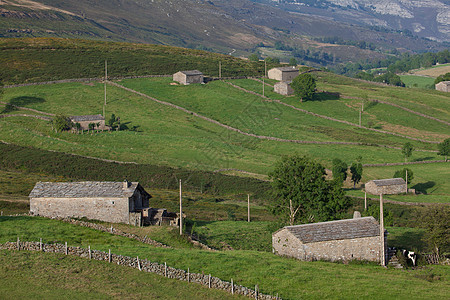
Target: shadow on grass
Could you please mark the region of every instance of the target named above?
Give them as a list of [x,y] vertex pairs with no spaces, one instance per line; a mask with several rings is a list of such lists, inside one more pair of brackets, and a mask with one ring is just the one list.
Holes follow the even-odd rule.
[[322,101],[335,100],[339,100],[340,98],[340,93],[336,92],[337,93],[327,92],[320,92],[314,94],[312,101]]
[[424,157],[415,159],[414,161],[418,162],[421,161],[425,161],[434,159],[434,157],[433,157],[427,156],[429,157]]
[[429,181],[424,183],[419,183],[415,184],[412,188],[419,192],[423,194],[427,194],[427,190],[435,186],[435,182],[433,181]]
[[45,102],[45,99],[38,97],[20,96],[21,97],[16,97],[11,99],[9,102],[9,104],[17,106],[21,106],[21,107],[37,103],[41,103]]
[[[426,245],[423,239],[425,235],[425,233],[414,228],[410,228],[397,235],[393,235],[392,237],[388,238],[388,245],[391,247],[395,247],[415,251],[421,252],[425,249]],[[389,233],[389,228],[388,231]]]

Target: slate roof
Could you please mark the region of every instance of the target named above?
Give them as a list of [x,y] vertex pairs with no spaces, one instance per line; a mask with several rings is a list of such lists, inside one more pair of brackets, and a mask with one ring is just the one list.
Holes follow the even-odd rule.
[[203,75],[203,73],[197,70],[190,70],[186,71],[179,71],[182,73],[186,75],[192,75],[190,76],[199,75]]
[[404,179],[402,178],[393,178],[391,179],[373,180],[372,180],[375,185],[378,186],[384,186],[401,185],[405,185],[406,183]]
[[75,116],[71,116],[70,118],[72,122],[90,121],[94,121],[105,120],[103,116],[100,114],[96,114],[98,115],[87,115]]
[[284,227],[303,243],[309,243],[334,240],[338,240],[359,238],[379,236],[380,230],[378,222],[372,217],[364,217],[362,218],[350,219],[325,222]]
[[283,72],[298,72],[300,71],[296,68],[291,66],[287,67],[282,67],[274,68],[278,70],[279,70]]
[[129,182],[129,188],[125,190],[123,188],[123,182],[101,182],[90,181],[86,182],[39,182],[38,181],[28,197],[32,198],[88,198],[107,197],[116,198],[131,197],[139,184],[138,182]]

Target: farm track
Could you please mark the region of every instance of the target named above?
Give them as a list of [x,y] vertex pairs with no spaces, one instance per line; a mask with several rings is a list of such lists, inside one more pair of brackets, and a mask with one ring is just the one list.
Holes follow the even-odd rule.
[[[435,144],[439,144],[439,142],[420,139],[395,133],[377,129],[365,127],[348,121],[336,119],[334,118],[318,114],[305,110],[283,102],[279,100],[272,99],[265,96],[241,87],[229,82],[223,81],[226,83],[238,89],[254,95],[256,95],[268,101],[278,103],[282,105],[286,106],[295,110],[321,118],[341,123],[355,127],[357,127],[371,131],[386,134],[392,135],[408,139],[422,142],[427,143]],[[396,106],[391,103],[379,101],[378,102]],[[429,116],[423,115],[431,119],[436,119]],[[447,124],[447,122],[440,120],[438,121],[443,122]],[[419,115],[420,113],[415,112]],[[407,110],[406,108],[403,109]]]
[[[165,101],[159,100],[146,94],[137,91],[126,87],[114,82],[108,81],[108,85],[109,84],[146,98],[158,103],[164,105],[171,107],[209,122],[217,125],[228,130],[233,131],[246,136],[252,137],[263,140],[267,140],[290,143],[305,144],[320,144],[324,145],[328,144],[345,145],[370,146],[381,147],[399,150],[402,148],[391,146],[385,145],[371,144],[355,142],[336,142],[328,141],[330,142],[308,141],[300,140],[286,139],[275,137],[252,134],[219,122],[219,121],[210,118],[189,110],[183,107]],[[438,151],[432,150],[421,150],[427,152],[436,152]],[[291,106],[280,101],[279,103],[287,106]],[[268,100],[271,101],[278,102],[278,100]],[[439,142],[433,142],[427,141],[434,144]],[[316,114],[308,112],[310,114],[316,115]],[[424,140],[416,139],[419,141],[423,141]],[[292,108],[297,109],[293,105]],[[340,122],[346,122],[345,120]],[[250,93],[254,92],[248,91]],[[322,117],[329,118],[324,116]],[[398,136],[405,137],[400,135]],[[347,122],[351,124],[353,123]]]

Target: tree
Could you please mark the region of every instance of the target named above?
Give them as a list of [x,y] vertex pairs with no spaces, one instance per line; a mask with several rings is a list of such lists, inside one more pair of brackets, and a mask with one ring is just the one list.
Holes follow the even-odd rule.
[[52,124],[56,132],[60,132],[62,131],[69,130],[72,126],[70,119],[67,116],[63,115],[58,115],[53,118],[52,120]]
[[[396,178],[402,178],[409,183],[411,183],[414,178],[414,176],[413,171],[407,168],[403,168],[402,170],[398,170],[395,172],[393,177]],[[407,176],[406,178],[406,174],[407,172]]]
[[301,101],[306,100],[311,100],[315,92],[316,86],[316,82],[314,78],[311,74],[307,73],[303,73],[293,79],[291,86],[295,93],[295,94],[301,98]]
[[333,177],[334,179],[338,179],[342,182],[344,182],[347,178],[347,173],[348,165],[344,162],[341,160],[337,158],[334,158],[332,162],[332,169]]
[[354,189],[356,186],[356,184],[358,184],[362,178],[363,168],[362,164],[359,162],[353,162],[350,168],[351,175],[351,179],[354,184]]
[[435,254],[439,257],[440,253],[448,252],[450,249],[450,228],[449,224],[450,216],[450,207],[446,205],[432,205],[427,207],[422,211],[421,216],[422,225],[426,230],[425,239],[430,249]]
[[438,84],[439,82],[446,81],[450,81],[450,72],[447,73],[439,76],[435,79],[434,84]]
[[257,54],[254,53],[252,54],[247,58],[251,61],[254,62],[258,62],[259,60],[259,58]]
[[438,144],[438,148],[439,150],[438,155],[444,156],[445,157],[445,161],[447,161],[447,158],[450,154],[450,138],[448,138],[441,142],[442,143]]
[[293,66],[297,66],[298,63],[296,59],[292,57],[291,59],[290,57],[289,64],[289,65]]
[[414,152],[414,148],[413,146],[410,142],[406,142],[402,148],[402,153],[405,157],[405,162],[407,161],[407,157],[408,159],[412,154],[413,150]]
[[280,215],[292,225],[297,221],[307,222],[316,221],[325,221],[337,218],[348,208],[349,202],[341,187],[341,183],[336,181],[329,182],[325,180],[325,168],[321,165],[306,157],[295,155],[290,156],[284,156],[281,160],[277,162],[274,169],[269,175],[272,180],[272,186],[275,196],[272,205],[272,213]]

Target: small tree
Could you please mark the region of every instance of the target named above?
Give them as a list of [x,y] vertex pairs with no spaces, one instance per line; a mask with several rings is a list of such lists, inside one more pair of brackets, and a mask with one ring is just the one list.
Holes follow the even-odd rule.
[[405,157],[405,163],[407,160],[407,158],[411,157],[413,150],[414,152],[414,148],[413,146],[410,142],[406,142],[402,148],[402,153]]
[[[404,169],[396,171],[394,174],[394,178],[402,178],[410,184],[414,178],[413,171],[407,168],[404,168]],[[408,176],[406,178],[406,174],[407,172]]]
[[301,101],[306,100],[311,100],[314,95],[316,87],[316,82],[314,78],[311,74],[307,73],[303,73],[305,74],[301,74],[293,79],[291,86],[297,96],[300,97]]
[[435,254],[439,257],[440,254],[446,252],[450,250],[450,207],[446,205],[434,205],[426,207],[422,212],[421,215],[422,226],[426,229],[425,239],[430,249]]
[[361,163],[359,162],[353,162],[350,168],[351,175],[351,179],[354,184],[354,189],[356,186],[356,184],[358,184],[362,178],[363,171],[363,167]]
[[297,66],[298,63],[296,59],[292,57],[291,59],[290,57],[289,64],[289,65],[293,66]]
[[92,131],[93,132],[95,127],[95,123],[89,123],[88,125],[89,131]]
[[75,126],[78,133],[81,129],[81,124],[78,122],[77,123],[76,121]]
[[348,165],[344,162],[341,160],[337,158],[334,158],[332,162],[332,168],[333,178],[336,179],[341,180],[339,181],[344,182],[347,178],[347,173]]
[[447,161],[447,158],[450,154],[450,138],[448,138],[441,142],[442,143],[438,144],[438,148],[439,150],[438,155],[444,156],[445,157],[445,161]]
[[275,169],[269,175],[272,180],[272,185],[275,196],[272,205],[272,213],[280,215],[292,225],[297,221],[307,222],[316,221],[325,221],[333,219],[341,215],[349,205],[348,199],[343,192],[340,183],[331,182],[325,181],[325,168],[321,165],[305,157],[295,155],[291,156],[285,156],[275,165]]
[[60,132],[62,131],[69,130],[72,126],[70,119],[67,116],[63,115],[57,115],[52,121],[53,128],[54,128],[56,132]]

